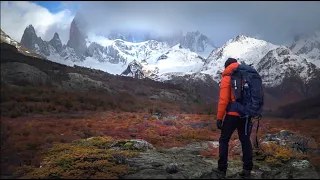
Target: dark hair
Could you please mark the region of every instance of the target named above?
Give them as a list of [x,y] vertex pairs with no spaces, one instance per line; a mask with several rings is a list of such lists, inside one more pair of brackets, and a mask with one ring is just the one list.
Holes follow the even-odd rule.
[[226,68],[231,64],[237,62],[237,60],[233,58],[228,58],[225,63],[225,68]]

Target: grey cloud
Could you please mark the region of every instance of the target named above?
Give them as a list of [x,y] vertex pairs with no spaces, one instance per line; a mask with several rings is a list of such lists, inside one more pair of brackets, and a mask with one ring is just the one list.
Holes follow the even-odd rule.
[[242,33],[251,36],[256,36],[276,44],[284,44],[292,41],[294,35],[298,33],[309,33],[320,27],[320,23],[319,19],[320,15],[320,2],[284,2],[286,1],[278,2],[256,2],[242,1],[237,2],[191,1],[180,2],[176,1],[170,2],[162,1],[149,1],[144,2],[140,1],[99,2],[83,2],[80,11],[84,13],[92,31],[107,31],[118,28],[127,29],[131,28],[136,29],[149,29],[163,33],[168,33],[179,30],[188,31],[198,30],[213,39],[217,45],[221,45],[231,38]]

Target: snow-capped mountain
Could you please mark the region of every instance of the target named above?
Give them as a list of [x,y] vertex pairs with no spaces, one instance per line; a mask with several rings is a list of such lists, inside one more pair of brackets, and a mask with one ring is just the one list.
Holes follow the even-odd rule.
[[216,49],[215,45],[213,43],[208,37],[198,31],[194,32],[190,32],[186,33],[185,37],[182,39],[180,41],[181,46],[189,49],[194,52],[196,52],[201,56],[205,58],[207,58],[212,51],[212,50]]
[[155,40],[159,42],[163,42],[168,44],[168,45],[172,47],[178,44],[180,44],[182,48],[190,49],[192,52],[196,52],[197,53],[201,56],[205,58],[207,58],[210,53],[214,49],[216,48],[214,44],[210,38],[203,34],[198,31],[194,32],[188,32],[184,35],[182,32],[174,33],[171,35],[161,36],[155,35],[149,32],[137,31],[130,32],[122,31],[118,30],[118,31],[114,30],[109,33],[108,38],[108,39],[113,40],[120,39],[129,42],[141,42],[151,40]]
[[318,31],[319,32],[315,32],[309,35],[304,34],[296,36],[294,40],[294,42],[290,47],[293,53],[306,58],[311,62],[315,64],[316,66],[320,67],[320,32]]
[[257,70],[261,76],[263,80],[263,82],[266,86],[271,87],[280,85],[283,81],[283,79],[291,77],[296,77],[302,79],[306,84],[312,79],[316,78],[316,73],[317,69],[315,65],[307,61],[306,58],[293,54],[290,49],[284,46],[281,46],[277,48],[268,52],[261,60],[257,65]]
[[151,40],[155,40],[155,37],[152,37],[151,32],[142,30],[123,30],[117,29],[119,30],[112,30],[104,36],[106,37],[110,40],[114,40],[119,39],[129,42],[137,43],[146,41]]
[[[232,57],[238,59],[241,63],[251,64],[263,74],[264,80],[264,85],[272,87],[281,84],[284,76],[290,76],[295,73],[289,73],[292,69],[297,71],[299,77],[307,82],[312,75],[313,70],[313,66],[305,62],[309,61],[314,63],[319,57],[318,46],[318,34],[303,44],[301,39],[307,39],[301,37],[295,41],[295,45],[291,45],[292,53],[289,49],[275,45],[265,41],[242,35],[240,35],[230,40],[220,48],[216,48],[210,39],[198,31],[194,32],[189,32],[184,35],[182,32],[175,33],[169,36],[156,36],[149,32],[129,32],[113,31],[107,36],[87,33],[86,24],[82,15],[77,13],[71,24],[69,40],[67,44],[63,45],[57,33],[54,34],[52,39],[47,42],[38,37],[32,25],[28,26],[25,31],[21,40],[21,44],[29,49],[34,51],[50,60],[67,65],[75,65],[96,68],[114,74],[128,75],[127,71],[132,73],[132,77],[148,77],[160,81],[164,81],[168,80],[174,76],[184,77],[194,74],[207,74],[213,78],[216,82],[220,82],[220,75],[224,68],[224,64],[228,57]],[[139,67],[141,75],[135,76],[133,70],[135,66]],[[208,58],[204,59],[208,53]],[[275,82],[270,80],[275,78]]]
[[178,44],[159,57],[156,62],[155,61],[152,65],[157,67],[159,69],[158,74],[160,76],[164,75],[164,77],[166,73],[188,74],[197,72],[200,70],[204,63],[205,59],[200,56],[196,53],[193,52],[188,49],[184,49],[180,44]]
[[[21,44],[30,49],[44,56],[51,61],[73,66],[74,65],[97,68],[108,72],[112,74],[120,74],[135,60],[139,63],[141,63],[143,73],[151,78],[156,78],[158,75],[170,72],[194,72],[199,70],[202,66],[205,59],[200,56],[196,53],[184,48],[179,44],[173,47],[167,44],[169,43],[152,40],[136,43],[128,42],[120,39],[110,40],[103,37],[98,37],[95,35],[84,36],[81,31],[77,27],[74,21],[71,26],[71,31],[70,38],[67,45],[62,45],[58,34],[56,32],[53,37],[49,42],[45,41],[38,37],[32,25],[27,27],[22,37]],[[77,46],[84,41],[85,43],[85,49],[83,45]],[[69,43],[74,41],[79,43]],[[141,78],[145,76],[137,76]],[[77,37],[81,40],[76,40]]]
[[275,49],[279,47],[268,42],[261,40],[242,35],[240,35],[235,38],[230,40],[223,46],[214,50],[209,56],[206,61],[205,65],[200,69],[200,72],[211,75],[216,81],[216,82],[220,81],[221,77],[221,73],[224,69],[224,64],[226,60],[230,57],[238,59],[238,61],[243,62],[247,64],[252,64],[256,68],[261,59],[271,50]]
[[72,62],[76,62],[81,61],[82,58],[78,56],[77,55],[73,48],[71,48],[65,45],[62,46],[61,40],[60,39],[58,33],[55,33],[52,39],[48,42],[44,40],[41,39],[41,37],[38,37],[33,26],[29,25],[25,30],[21,40],[20,44],[28,49],[29,49],[48,59],[49,60],[60,63],[70,65],[72,65],[71,61]]
[[102,40],[100,37],[101,44],[98,42],[92,42],[96,39],[86,41],[89,45],[88,50],[88,55],[96,59],[101,62],[109,62],[115,64],[119,63],[124,64],[128,63],[136,59],[140,60],[154,59],[158,58],[161,54],[165,52],[170,48],[167,44],[163,42],[159,42],[152,40],[147,41],[138,43],[133,43],[118,39],[114,40],[110,40],[106,39]]
[[[148,58],[142,60],[140,64],[141,68],[144,75],[152,79],[162,81],[167,80],[167,73],[173,73],[181,75],[191,74],[197,72],[203,65],[205,59],[193,52],[188,49],[184,49],[179,44],[171,48],[167,48],[163,54],[156,54],[152,56],[143,56]],[[131,64],[129,64],[127,69],[129,69]],[[155,40],[151,42],[156,42]],[[147,44],[149,43],[144,43]],[[144,47],[146,46],[141,46]]]
[[175,33],[170,36],[164,36],[156,37],[156,40],[161,41],[167,42],[170,46],[175,46],[176,44],[180,44],[182,48],[190,49],[193,52],[195,52],[204,58],[207,58],[212,51],[212,50],[216,49],[216,47],[211,39],[206,36],[198,31],[194,32],[188,32],[185,34],[181,33],[183,32]]
[[230,40],[223,46],[213,51],[207,59],[205,64],[198,73],[203,73],[211,75],[217,83],[221,78],[221,73],[224,69],[224,62],[230,57],[238,59],[238,62],[252,65],[261,75],[263,80],[263,84],[267,87],[276,87],[281,85],[285,79],[289,79],[291,76],[299,79],[307,85],[312,80],[318,78],[319,69],[302,56],[299,56],[295,54],[288,48],[284,46],[278,46],[265,41],[241,35],[240,35],[235,38]]

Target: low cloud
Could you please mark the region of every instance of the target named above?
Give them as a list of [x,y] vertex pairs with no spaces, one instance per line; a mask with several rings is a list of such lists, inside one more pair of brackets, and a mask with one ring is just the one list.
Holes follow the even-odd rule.
[[41,37],[45,40],[50,40],[53,36],[55,32],[59,33],[61,41],[65,44],[68,40],[69,36],[69,30],[71,22],[74,16],[67,8],[54,14],[49,12],[48,9],[33,3],[25,1],[13,1],[9,2],[5,1],[1,1],[1,29],[14,39],[20,43],[21,38],[26,27],[31,24],[33,25],[36,31],[37,35]]
[[[262,1],[217,2],[213,1],[187,1],[183,2],[173,1],[130,1],[108,1],[104,2],[94,1],[89,1],[85,2],[81,2],[80,11],[85,16],[84,20],[87,21],[89,30],[103,34],[115,29],[130,30],[146,30],[166,34],[181,30],[184,32],[198,30],[212,39],[216,45],[221,46],[228,40],[240,34],[257,37],[275,44],[289,44],[297,33],[309,33],[320,29],[320,2],[304,1],[297,2],[283,1],[276,1],[272,2]],[[26,26],[30,24],[33,24],[39,36],[46,40],[50,40],[54,32],[58,32],[64,44],[67,42],[69,35],[69,27],[74,16],[68,8],[71,9],[70,2],[62,3],[62,7],[67,8],[57,13],[50,13],[47,9],[30,2],[1,2],[1,28],[19,42]]]
[[256,36],[276,44],[284,44],[292,40],[294,35],[300,33],[308,33],[312,32],[320,27],[320,23],[319,19],[320,15],[320,2],[308,2],[304,1],[296,2],[265,2],[234,2],[195,1],[181,2],[172,2],[168,1],[158,2],[138,2],[134,1],[130,2],[99,2],[84,2],[84,6],[81,10],[89,22],[92,29],[106,31],[119,28],[125,29],[134,28],[148,28],[156,31],[165,33],[179,30],[188,31],[193,31],[198,30],[212,38],[217,45],[221,45],[229,39],[234,37],[239,34],[245,34],[251,36]]

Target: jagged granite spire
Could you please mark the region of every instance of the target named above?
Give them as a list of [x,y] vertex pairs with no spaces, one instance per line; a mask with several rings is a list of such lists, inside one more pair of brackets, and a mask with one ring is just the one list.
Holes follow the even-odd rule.
[[82,57],[87,55],[86,37],[85,31],[83,27],[84,27],[84,22],[83,24],[81,17],[83,16],[79,13],[77,13],[71,24],[69,38],[67,45],[68,46],[74,49],[74,50],[79,57]]
[[23,36],[22,36],[20,44],[26,47],[27,48],[34,50],[35,49],[35,45],[38,39],[38,38],[35,31],[34,27],[31,25],[29,25],[24,31]]
[[49,42],[50,46],[51,45],[59,52],[61,51],[63,46],[62,47],[62,43],[59,37],[59,34],[56,32],[53,37]]
[[45,56],[49,56],[50,55],[49,44],[41,39],[41,38],[37,36],[34,27],[31,25],[29,25],[25,30],[20,43],[23,46],[40,54],[41,55]]

